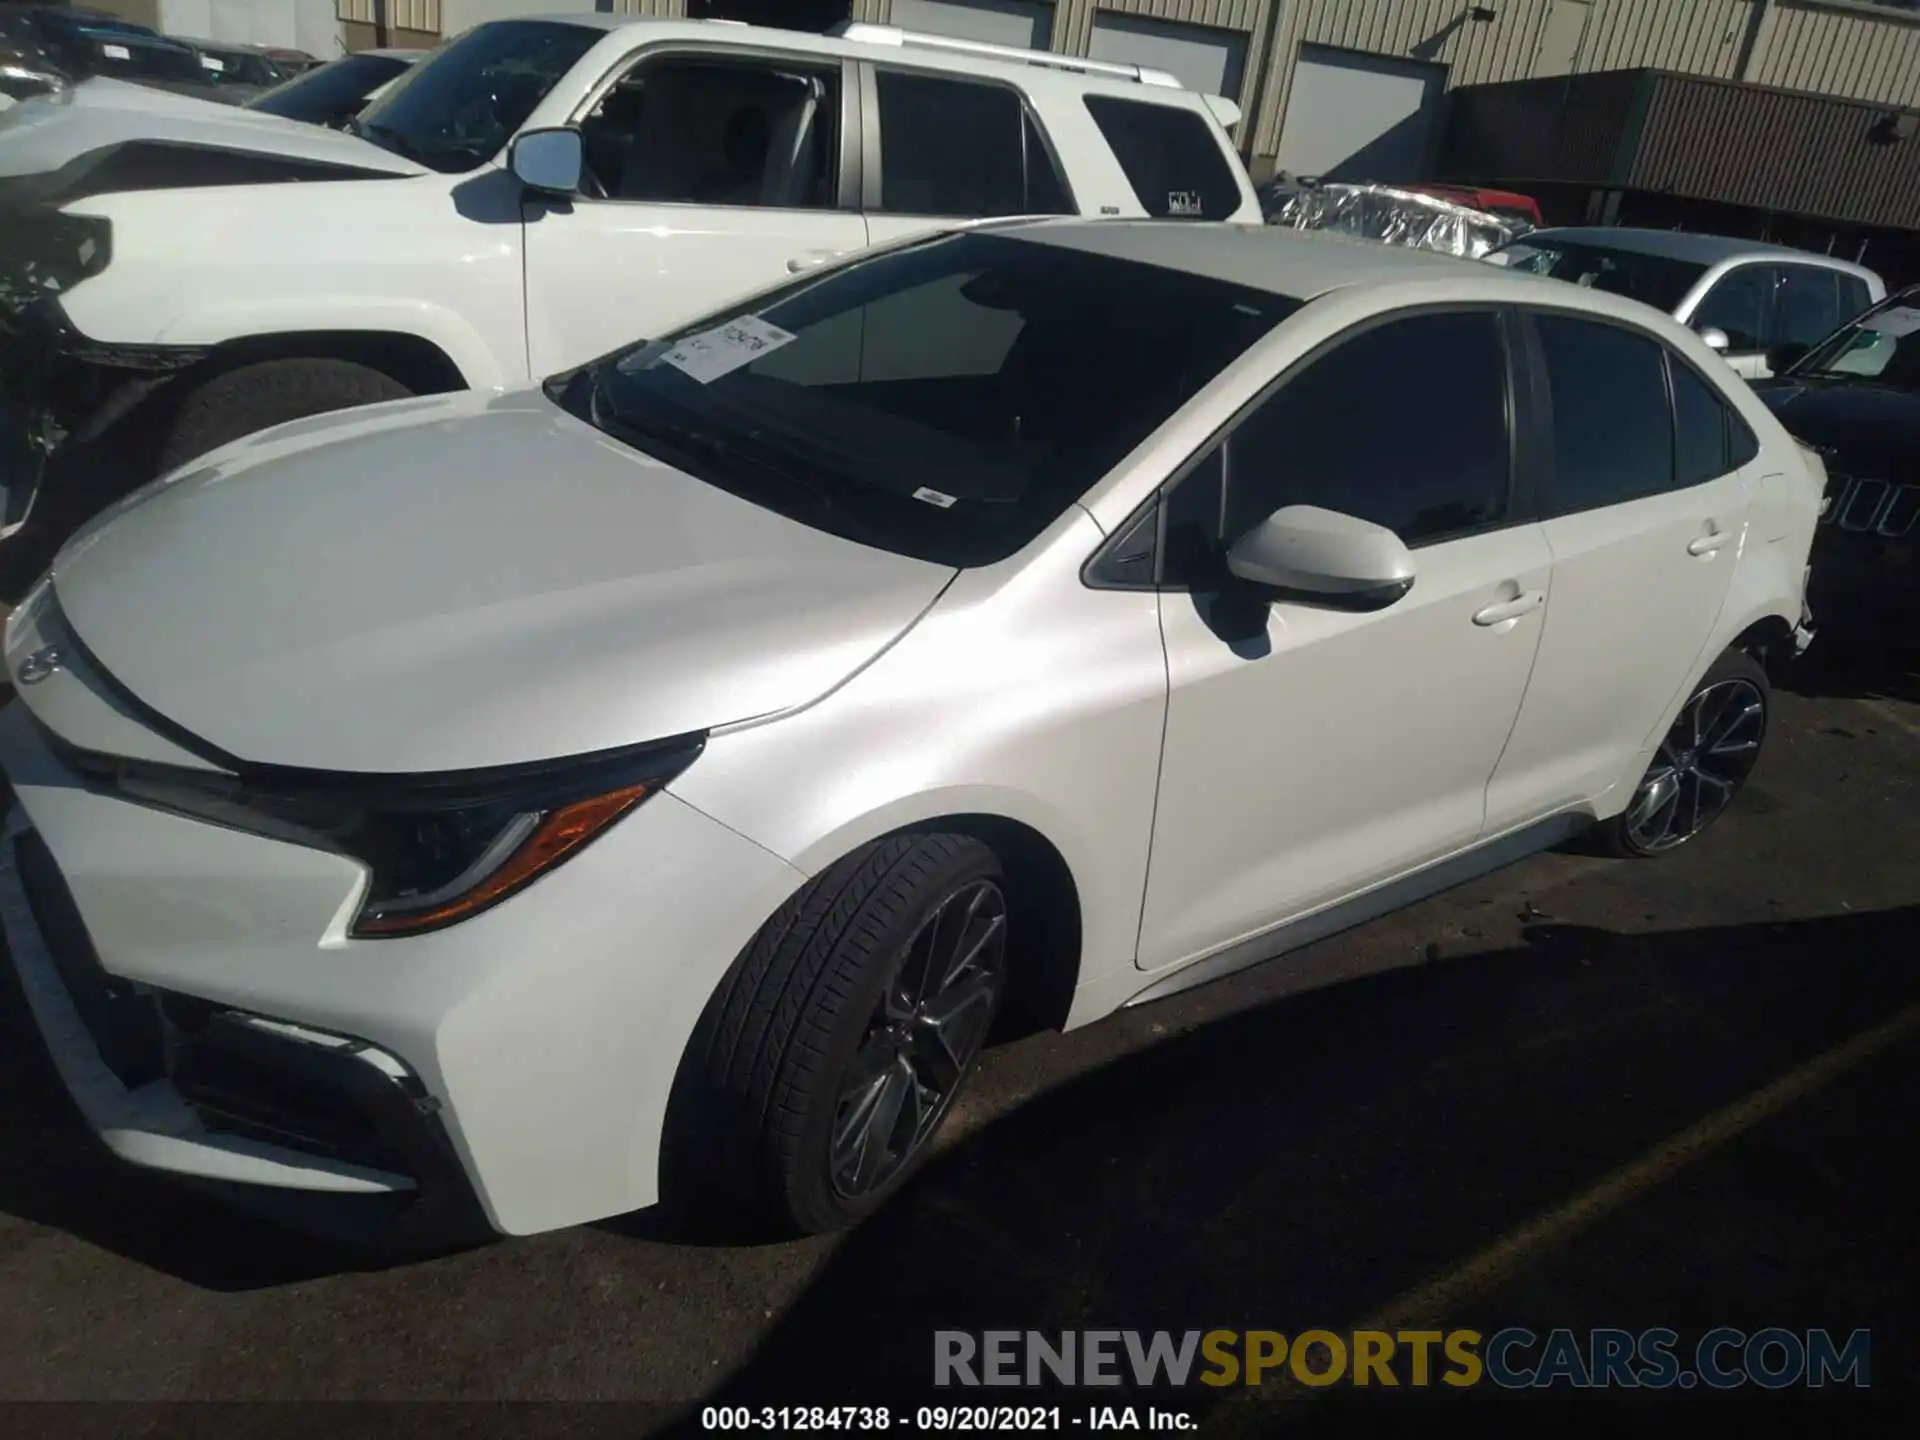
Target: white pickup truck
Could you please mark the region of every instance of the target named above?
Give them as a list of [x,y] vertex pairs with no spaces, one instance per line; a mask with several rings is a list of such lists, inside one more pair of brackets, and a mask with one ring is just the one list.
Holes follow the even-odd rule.
[[643,21],[587,14],[483,24],[433,53],[369,107],[345,134],[243,110],[178,102],[166,107],[32,101],[0,121],[0,534],[20,528],[41,489],[56,494],[84,469],[122,491],[232,440],[306,415],[415,394],[526,385],[839,256],[964,220],[1032,213],[1260,221],[1258,200],[1227,134],[1238,108],[1149,70],[851,24],[826,37],[710,21]]

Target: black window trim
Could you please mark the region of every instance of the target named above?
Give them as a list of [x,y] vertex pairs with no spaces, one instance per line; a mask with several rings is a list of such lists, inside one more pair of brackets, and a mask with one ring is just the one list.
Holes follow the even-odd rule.
[[[1488,301],[1446,301],[1411,305],[1375,313],[1326,339],[1290,363],[1195,448],[1099,545],[1081,568],[1082,583],[1091,589],[1186,593],[1187,587],[1164,580],[1166,501],[1182,482],[1227,447],[1236,431],[1278,391],[1309,366],[1352,339],[1392,322],[1434,314],[1488,314],[1494,319],[1505,362],[1505,405],[1509,453],[1506,509],[1499,520],[1407,544],[1411,552],[1537,522],[1541,518],[1532,475],[1540,455],[1542,410],[1537,397],[1525,394],[1522,385],[1544,374],[1544,367],[1530,368],[1523,359],[1517,307]],[[1152,582],[1124,581],[1101,572],[1119,559],[1117,552],[1149,509],[1156,508]],[[1222,454],[1223,486],[1230,478],[1230,454]],[[1295,315],[1308,313],[1315,301],[1308,301]]]
[[711,59],[768,62],[816,72],[837,71],[839,84],[837,176],[833,205],[812,207],[720,206],[701,201],[636,200],[579,196],[570,197],[574,204],[647,206],[698,209],[748,209],[812,215],[860,212],[859,165],[863,141],[857,63],[849,58],[783,49],[776,46],[724,44],[680,39],[654,41],[636,47],[612,62],[570,114],[569,127],[579,130],[602,100],[639,66],[660,57],[693,56]]
[[1018,216],[975,217],[886,210],[882,203],[882,133],[877,82],[880,71],[1000,89],[1013,94],[1023,114],[1023,201],[1030,196],[1032,159],[1027,136],[1036,134],[1068,208],[1064,215],[1083,215],[1068,169],[1063,163],[1057,146],[1027,92],[1014,81],[995,75],[963,73],[890,60],[883,62],[848,60],[849,66],[858,69],[859,101],[863,116],[858,153],[859,179],[854,191],[856,207],[865,214],[895,218],[954,222],[972,219],[1010,219]]

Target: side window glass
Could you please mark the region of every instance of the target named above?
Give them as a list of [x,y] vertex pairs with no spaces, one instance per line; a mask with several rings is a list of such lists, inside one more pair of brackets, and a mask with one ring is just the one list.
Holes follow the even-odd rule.
[[1774,286],[1773,267],[1755,265],[1737,268],[1724,275],[1695,309],[1691,322],[1695,329],[1716,327],[1727,333],[1732,351],[1756,351],[1766,348],[1772,325],[1771,316]]
[[1236,213],[1243,200],[1213,127],[1199,113],[1184,108],[1089,94],[1083,102],[1112,150],[1144,211],[1151,217],[1223,220]]
[[1613,325],[1545,312],[1534,317],[1548,372],[1554,443],[1553,510],[1562,514],[1613,505],[1668,489],[1674,478],[1674,434],[1661,346],[1650,338]]
[[1165,501],[1164,540],[1162,551],[1161,584],[1168,588],[1214,589],[1225,573],[1220,544],[1224,474],[1223,447],[1218,447],[1181,480]]
[[1690,367],[1669,352],[1667,360],[1672,387],[1675,434],[1675,468],[1677,485],[1686,487],[1717,478],[1735,467],[1728,462],[1729,431],[1733,417],[1707,382]]
[[1304,503],[1348,514],[1389,527],[1411,546],[1496,524],[1507,511],[1510,464],[1505,352],[1495,317],[1488,312],[1417,315],[1381,324],[1347,340],[1294,375],[1233,433],[1228,442],[1222,536],[1227,545],[1282,506]]
[[1842,321],[1853,319],[1873,304],[1867,283],[1855,276],[1842,274],[1838,276],[1841,293]]
[[774,208],[833,208],[837,198],[839,88],[838,71],[683,57],[646,62],[610,90],[581,126],[589,196],[614,200]]
[[881,160],[881,209],[887,213],[981,218],[1024,213],[1027,209],[1027,120],[1018,95],[1003,87],[881,69],[877,75]]
[[1032,116],[1027,115],[1024,134],[1026,190],[1024,211],[1032,215],[1073,214],[1075,209],[1046,141]]
[[1776,344],[1796,343],[1811,346],[1837,329],[1842,319],[1837,272],[1810,266],[1785,266],[1782,270]]

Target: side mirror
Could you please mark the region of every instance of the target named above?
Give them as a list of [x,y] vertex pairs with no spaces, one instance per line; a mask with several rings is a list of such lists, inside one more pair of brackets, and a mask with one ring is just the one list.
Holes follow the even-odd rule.
[[1708,326],[1700,328],[1697,332],[1702,341],[1711,349],[1724,354],[1730,349],[1731,343],[1730,338],[1725,331],[1717,327]]
[[1811,347],[1804,342],[1789,342],[1770,348],[1766,354],[1766,361],[1769,371],[1776,375],[1782,374],[1807,354]]
[[526,131],[517,136],[510,147],[508,161],[512,173],[530,189],[550,194],[573,195],[579,191],[584,167],[583,143],[579,131],[568,127]]
[[1349,610],[1378,610],[1394,604],[1411,590],[1415,577],[1414,559],[1401,539],[1387,528],[1351,516],[1313,506],[1296,505],[1282,508],[1239,538],[1229,549],[1226,566],[1232,575],[1264,590]]

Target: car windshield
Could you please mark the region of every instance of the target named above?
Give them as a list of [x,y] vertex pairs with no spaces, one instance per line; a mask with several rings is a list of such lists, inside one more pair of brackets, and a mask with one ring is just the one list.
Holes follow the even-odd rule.
[[200,52],[205,79],[219,85],[269,86],[282,78],[271,62],[261,55],[250,52],[219,50],[201,47]]
[[558,81],[605,33],[599,30],[560,21],[500,21],[477,26],[422,61],[362,113],[353,127],[356,134],[430,168],[449,173],[469,171],[496,156]]
[[344,58],[315,68],[248,101],[244,107],[308,123],[324,124],[352,116],[371,93],[405,71],[409,63],[398,58],[363,54]]
[[1492,251],[1512,270],[1548,277],[1635,299],[1672,313],[1708,269],[1703,264],[1592,244],[1532,235]]
[[1785,373],[1794,378],[1838,378],[1862,381],[1909,392],[1920,392],[1920,291],[1896,298],[1893,302],[1864,315],[1830,335]]
[[202,83],[209,80],[196,54],[185,47],[145,42],[130,33],[88,31],[88,38],[91,43],[97,73],[116,78]]
[[988,564],[1016,552],[1300,301],[1187,273],[1004,235],[971,233],[936,238],[783,287],[747,310],[723,312],[671,337],[639,346],[548,382],[550,397],[606,432],[763,506],[877,548],[957,566]]

